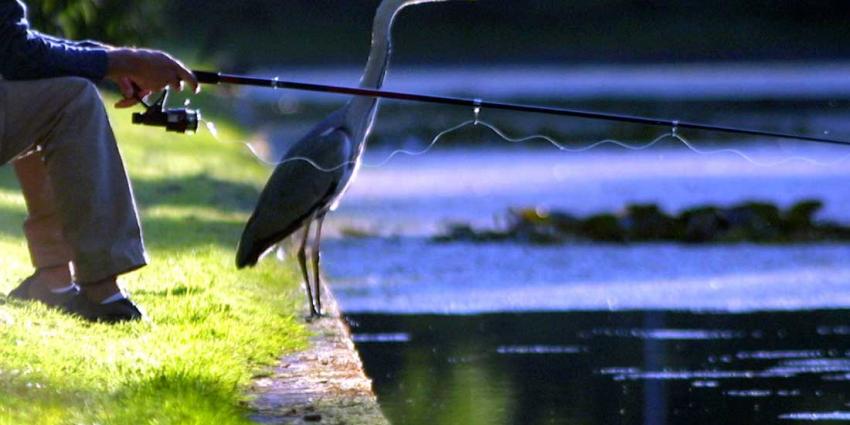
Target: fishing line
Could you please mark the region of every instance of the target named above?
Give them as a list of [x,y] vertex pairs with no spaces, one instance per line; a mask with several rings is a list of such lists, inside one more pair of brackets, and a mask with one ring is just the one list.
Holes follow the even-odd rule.
[[[362,162],[363,168],[382,168],[399,155],[413,157],[425,155],[435,148],[444,137],[470,127],[484,127],[504,141],[513,144],[520,144],[536,141],[544,141],[562,152],[573,153],[583,153],[607,145],[612,145],[632,151],[642,151],[652,148],[664,140],[671,139],[679,142],[692,152],[702,156],[729,154],[737,156],[753,165],[760,167],[774,167],[793,162],[802,162],[821,167],[833,166],[850,159],[850,153],[830,161],[821,161],[803,156],[792,156],[773,161],[764,161],[758,160],[738,149],[730,148],[708,149],[699,148],[680,134],[675,120],[670,131],[659,136],[645,143],[630,143],[614,139],[604,139],[581,147],[571,147],[545,134],[537,134],[521,137],[512,137],[496,125],[480,118],[481,106],[473,108],[474,118],[460,123],[437,133],[423,149],[418,150],[398,149],[391,151],[387,157],[377,163]],[[291,157],[277,162],[269,161],[249,142],[241,142],[255,158],[265,164],[273,167],[296,161],[304,162],[319,171],[330,173],[355,164],[355,161],[348,161],[329,167],[324,166],[310,158],[302,156]],[[207,128],[218,141],[217,132],[213,123],[206,121]]]
[[[366,168],[381,168],[385,166],[398,155],[404,155],[412,157],[424,155],[431,151],[444,136],[462,129],[476,124],[475,120],[468,120],[438,133],[424,149],[418,150],[397,149],[391,152],[385,159],[378,163],[370,164],[364,161],[360,163]],[[287,163],[298,161],[305,162],[314,168],[322,172],[332,172],[356,163],[355,161],[347,161],[332,167],[323,167],[310,158],[299,156],[287,158],[278,162],[268,161],[258,152],[254,146],[247,142],[242,142],[256,159],[270,166],[276,166]]]
[[641,151],[651,148],[666,139],[672,139],[680,142],[694,153],[705,156],[723,154],[733,154],[756,166],[763,167],[773,167],[796,161],[800,161],[819,166],[833,166],[850,158],[850,153],[831,161],[819,161],[811,158],[800,156],[793,156],[770,162],[757,160],[738,149],[728,148],[713,149],[709,150],[699,148],[679,134],[676,126],[672,127],[670,132],[663,134],[644,144],[632,144],[613,139],[605,139],[579,148],[571,148],[546,135],[539,134],[518,138],[513,138],[494,125],[476,118],[475,124],[484,126],[505,141],[518,144],[538,140],[544,140],[561,151],[571,153],[583,153],[604,145],[613,145],[633,151]]

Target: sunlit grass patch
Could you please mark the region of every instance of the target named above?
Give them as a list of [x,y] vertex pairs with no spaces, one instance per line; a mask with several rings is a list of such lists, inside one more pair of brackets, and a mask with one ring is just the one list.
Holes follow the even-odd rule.
[[[168,424],[205,424],[250,423],[244,403],[250,378],[282,354],[305,346],[307,333],[298,321],[302,301],[292,268],[270,261],[255,269],[239,272],[234,268],[234,248],[267,171],[254,160],[240,144],[229,142],[243,138],[238,129],[219,123],[223,142],[203,133],[193,136],[167,134],[161,129],[130,126],[129,113],[114,113],[113,121],[137,194],[152,265],[122,279],[136,302],[149,312],[150,322],[115,325],[91,324],[36,305],[0,298],[0,424],[122,424],[135,423]],[[26,211],[9,166],[0,169],[0,259],[0,292],[5,294],[32,271],[20,226]]]

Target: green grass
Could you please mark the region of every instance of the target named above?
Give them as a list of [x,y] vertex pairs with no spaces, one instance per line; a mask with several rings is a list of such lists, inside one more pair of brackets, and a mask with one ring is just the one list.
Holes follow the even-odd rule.
[[[138,198],[151,265],[121,280],[152,319],[148,322],[116,325],[91,324],[36,305],[0,298],[0,424],[249,424],[245,404],[250,377],[272,364],[279,355],[306,346],[306,331],[298,320],[302,300],[292,268],[270,260],[253,270],[239,272],[233,267],[236,241],[268,171],[256,162],[238,142],[246,136],[238,129],[218,122],[222,142],[203,132],[194,136],[170,135],[159,129],[131,126],[129,112],[116,112],[111,116]],[[0,170],[0,293],[5,294],[32,272],[20,226],[26,209],[9,166]]]

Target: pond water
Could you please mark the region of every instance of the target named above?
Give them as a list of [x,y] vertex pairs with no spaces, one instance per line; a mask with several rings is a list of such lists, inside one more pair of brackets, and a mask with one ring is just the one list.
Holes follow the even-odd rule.
[[386,415],[394,424],[615,424],[751,424],[850,420],[847,389],[850,371],[850,310],[733,314],[700,314],[668,311],[531,313],[454,316],[354,314],[350,317],[358,347]]
[[[813,197],[826,203],[818,218],[850,223],[850,150],[844,147],[775,140],[710,140],[707,134],[684,133],[702,153],[698,153],[669,138],[642,152],[615,148],[568,154],[536,142],[533,149],[508,144],[479,127],[457,135],[462,142],[474,137],[478,149],[441,143],[425,156],[398,156],[381,168],[365,166],[337,212],[330,216],[323,245],[325,270],[353,327],[355,340],[386,414],[396,424],[737,424],[850,420],[847,392],[850,361],[850,244],[823,243],[790,245],[575,244],[544,246],[504,243],[434,243],[429,239],[451,222],[465,222],[481,228],[502,226],[508,207],[534,207],[563,210],[578,215],[617,211],[630,203],[655,203],[672,214],[700,204],[728,205],[753,199],[785,206]],[[717,65],[573,68],[543,67],[500,69],[399,69],[388,78],[387,89],[512,99],[589,101],[623,113],[641,101],[641,108],[756,127],[766,124],[791,131],[846,138],[849,133],[847,64],[755,66]],[[395,124],[403,135],[427,122],[447,127],[471,118],[471,110],[448,118],[395,111],[392,120],[379,120],[375,133]],[[297,102],[340,102],[339,98],[260,90],[249,95],[288,106],[282,110],[298,122]],[[285,71],[288,79],[355,84],[358,70]],[[486,110],[482,116],[498,125],[510,125],[514,133],[558,127],[545,121],[524,126]],[[366,164],[382,163],[395,143],[367,150]],[[588,145],[592,136],[559,128],[573,146]],[[400,147],[422,147],[422,140],[401,140]],[[618,133],[617,128],[599,128],[604,138]],[[643,143],[671,129],[657,129]]]
[[[536,150],[438,151],[419,158],[400,158],[379,169],[364,169],[337,214],[330,216],[329,235],[347,227],[364,229],[374,237],[326,239],[324,263],[345,312],[470,314],[486,312],[549,311],[584,309],[664,309],[742,311],[773,309],[830,308],[850,307],[850,245],[829,243],[784,245],[570,244],[547,246],[501,243],[433,243],[429,239],[445,222],[466,221],[482,227],[497,226],[506,209],[517,206],[559,208],[578,215],[617,210],[631,202],[653,202],[672,212],[704,203],[727,205],[751,199],[771,201],[784,207],[806,198],[822,199],[826,206],[818,218],[846,222],[850,215],[850,169],[844,161],[828,166],[797,161],[774,167],[758,167],[733,154],[704,157],[679,148],[661,148],[644,152],[598,151],[578,155]],[[815,146],[805,155],[822,160],[847,154],[840,148]],[[777,160],[783,155],[778,149],[771,153],[754,150],[764,160]],[[371,160],[382,155],[373,151]]]
[[823,200],[825,204],[821,219],[850,220],[850,191],[844,189],[850,181],[850,148],[794,142],[763,141],[735,147],[756,164],[733,153],[720,151],[728,146],[702,140],[694,142],[699,148],[714,154],[696,154],[674,140],[665,140],[651,149],[635,152],[619,148],[599,149],[583,153],[560,152],[554,148],[511,149],[506,142],[488,138],[487,148],[445,148],[439,144],[426,155],[413,157],[400,155],[378,168],[391,153],[384,150],[368,150],[363,169],[341,205],[339,212],[329,218],[337,225],[350,225],[388,235],[433,235],[445,222],[464,221],[483,226],[491,225],[511,207],[541,207],[564,210],[579,215],[615,211],[632,202],[653,202],[672,213],[704,202],[725,205],[751,199],[771,201],[785,207],[803,199],[814,198]]
[[[729,204],[748,199],[768,200],[784,206],[805,198],[820,198],[827,204],[819,218],[848,222],[850,209],[850,169],[844,161],[826,166],[795,160],[776,167],[757,166],[733,154],[703,156],[671,145],[641,152],[605,150],[576,155],[542,150],[439,150],[419,158],[399,158],[383,168],[365,169],[332,221],[324,262],[343,309],[349,314],[358,347],[386,414],[397,424],[449,424],[768,423],[807,420],[850,419],[845,390],[850,371],[850,277],[850,245],[828,243],[789,245],[576,244],[545,246],[502,243],[432,243],[429,238],[447,221],[467,221],[483,227],[499,225],[499,216],[509,207],[521,205],[564,209],[579,215],[619,209],[628,202],[655,202],[671,212],[703,203]],[[841,148],[796,148],[792,153],[825,162],[847,154]],[[743,148],[760,159],[771,161],[787,157],[786,151],[755,146]],[[371,238],[338,237],[345,226],[370,230]],[[368,161],[380,161],[384,152],[371,152]]]
[[[850,62],[798,63],[722,63],[685,63],[626,65],[587,65],[553,64],[501,66],[476,65],[452,66],[392,65],[384,86],[388,90],[480,97],[550,99],[554,97],[585,100],[594,99],[727,100],[802,99],[844,99],[850,96],[850,82],[846,77],[850,69]],[[356,85],[362,72],[360,67],[336,68],[283,68],[272,70],[258,70],[257,74],[289,80],[333,84]],[[282,93],[258,89],[249,89],[246,94],[252,98],[276,101]],[[286,97],[303,99],[339,99],[339,96],[301,92],[286,92]]]

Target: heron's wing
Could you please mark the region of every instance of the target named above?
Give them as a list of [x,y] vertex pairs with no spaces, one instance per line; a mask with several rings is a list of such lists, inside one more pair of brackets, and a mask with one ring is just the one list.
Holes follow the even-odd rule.
[[297,230],[318,211],[328,206],[335,196],[349,156],[347,154],[351,147],[351,141],[347,132],[340,128],[331,127],[323,132],[310,134],[294,145],[274,171],[261,194],[256,207],[244,230],[238,247],[237,264],[239,268],[256,264],[260,256],[268,249]]

